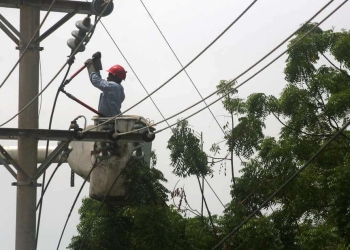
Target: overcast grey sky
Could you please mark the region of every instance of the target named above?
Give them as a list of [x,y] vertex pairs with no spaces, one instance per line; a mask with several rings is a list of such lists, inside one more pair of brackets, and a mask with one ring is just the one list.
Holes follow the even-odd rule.
[[[203,96],[213,93],[220,80],[234,78],[259,59],[288,36],[329,1],[323,0],[295,0],[291,1],[271,0],[260,0],[222,37],[206,52],[189,67],[187,71]],[[200,0],[176,1],[144,0],[146,5],[181,61],[185,65],[205,47],[241,13],[252,1],[222,0],[218,1]],[[113,14],[101,19],[146,88],[150,93],[169,78],[181,68],[140,2],[136,0],[120,0],[114,2],[115,6]],[[83,180],[76,176],[76,187],[70,188],[70,169],[68,164],[63,164],[54,178],[45,196],[41,224],[38,249],[55,249],[71,206]],[[94,53],[99,50],[102,54],[102,64],[105,69],[116,63],[123,65],[128,72],[127,79],[123,84],[126,96],[122,109],[123,111],[147,95],[134,75],[101,25],[99,24],[85,52],[77,54],[70,75],[74,72]],[[40,44],[45,49],[41,52],[42,82],[44,87],[62,66],[71,52],[66,43],[72,30],[76,29],[75,22],[84,18],[84,15],[77,15]],[[182,73],[154,95],[153,99],[166,118],[201,99],[184,73]],[[0,249],[14,249],[15,239],[16,188],[10,185],[14,180],[4,167],[0,167],[0,192],[1,196],[0,215]],[[283,73],[286,55],[265,71],[239,89],[239,95],[242,99],[255,92],[278,95],[286,84]],[[71,120],[80,115],[86,116],[90,125],[93,113],[60,94],[53,122],[52,129],[67,129]],[[5,122],[17,112],[18,94],[18,67],[0,90],[0,123]],[[210,113],[206,110],[189,120],[190,124],[196,132],[203,132],[205,151],[209,153],[211,144],[223,140],[223,135]],[[158,157],[157,168],[163,172],[168,180],[166,186],[171,190],[179,179],[171,173],[167,142],[171,134],[170,129],[156,135],[153,147]],[[85,70],[67,86],[66,90],[88,104],[97,108],[99,93],[90,83]],[[3,80],[18,59],[18,53],[13,42],[0,30],[0,81]],[[63,77],[64,71],[42,96],[42,106],[40,116],[40,128],[47,129],[55,93]],[[230,200],[230,169],[228,164],[227,176],[219,172],[219,166],[214,167],[214,177],[209,182],[225,204]],[[321,26],[322,29],[349,29],[350,21],[349,14],[350,6],[347,4]],[[80,199],[72,214],[62,241],[60,249],[65,249],[76,232],[76,226],[79,221],[78,209],[81,203],[81,198],[88,196],[88,184],[84,189]],[[179,182],[178,186],[184,186],[191,206],[200,210],[200,192],[195,178],[188,178]],[[149,99],[127,113],[142,116],[156,122],[163,119]],[[223,208],[210,190],[206,187],[206,197],[212,213],[221,215]],[[0,8],[0,13],[17,28],[19,23],[19,10]],[[222,115],[227,115],[221,104],[212,105],[212,110],[222,125],[229,121]],[[63,13],[51,13],[43,27],[42,32],[51,26],[62,17]],[[277,136],[279,125],[271,118],[266,129],[267,134]],[[320,20],[343,1],[337,0],[315,20]],[[5,146],[16,145],[16,141],[8,141],[0,140],[0,145]],[[3,127],[17,128],[17,118]],[[239,176],[240,163],[235,159],[235,174]],[[184,113],[181,117],[187,116],[203,105]],[[257,70],[253,71],[240,79],[239,84]],[[48,169],[48,177],[52,173],[54,166]],[[226,149],[222,143],[223,157]],[[274,57],[277,53],[265,62],[258,69]],[[166,125],[162,124],[156,128],[161,129]],[[169,122],[175,122],[178,117]],[[278,52],[285,49],[285,45]]]

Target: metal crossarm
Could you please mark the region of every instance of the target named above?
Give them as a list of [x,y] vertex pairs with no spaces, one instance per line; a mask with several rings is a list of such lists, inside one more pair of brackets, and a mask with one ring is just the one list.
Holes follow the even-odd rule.
[[5,166],[5,167],[16,180],[17,180],[17,175],[7,162],[1,157],[0,158],[0,163]]
[[[65,141],[70,140],[75,141],[73,140],[90,141],[110,141],[110,136],[109,138],[108,132],[102,131],[91,131],[84,133],[84,137],[77,137],[77,133],[75,131],[61,130],[36,129],[28,129],[6,128],[0,128],[0,139],[5,139],[16,140],[20,137],[32,138],[36,138],[39,140]],[[135,133],[131,133],[120,135],[119,141],[141,142],[145,141],[142,138],[142,134],[137,132],[133,132]]]

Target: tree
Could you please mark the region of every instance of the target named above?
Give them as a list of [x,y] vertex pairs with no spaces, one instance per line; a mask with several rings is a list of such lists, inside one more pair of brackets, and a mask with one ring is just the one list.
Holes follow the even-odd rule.
[[206,176],[212,172],[208,165],[207,156],[202,150],[200,145],[200,141],[195,135],[193,131],[188,126],[188,120],[183,120],[177,124],[177,128],[173,129],[173,134],[169,140],[167,148],[171,151],[170,157],[171,161],[171,165],[174,167],[173,173],[178,176],[183,178],[187,177],[191,175],[200,176]]
[[[85,198],[79,211],[80,217],[80,222],[77,227],[78,231],[78,235],[73,237],[68,249],[79,249],[83,243],[83,250],[145,249],[180,249],[205,249],[213,245],[215,241],[209,227],[208,219],[205,218],[206,224],[198,227],[200,218],[184,218],[174,206],[168,206],[166,203],[169,191],[160,183],[166,181],[162,173],[158,170],[154,168],[154,165],[150,168],[142,161],[131,159],[126,166],[123,172],[125,182],[126,198],[128,202],[128,206],[121,207],[104,204],[89,198]],[[156,163],[155,153],[153,155],[153,163]]]
[[[290,43],[284,74],[287,84],[279,97],[268,96],[263,93],[253,93],[245,101],[234,96],[234,86],[227,87],[226,80],[220,83],[220,94],[226,96],[222,103],[228,112],[236,111],[239,116],[237,125],[228,133],[227,144],[242,160],[241,176],[236,179],[236,187],[231,190],[232,199],[221,220],[222,230],[227,234],[251,213],[260,206],[265,199],[276,190],[307,161],[311,158],[324,143],[349,120],[350,101],[350,32],[345,30],[338,32],[331,30],[324,31],[317,28],[296,46],[290,47],[294,42],[316,25],[311,23],[304,26]],[[350,245],[350,193],[347,183],[350,177],[350,133],[345,131],[293,181],[275,197],[239,231],[224,244],[227,249],[348,249]],[[263,135],[267,116],[273,116],[282,126],[278,139]],[[232,96],[225,95],[231,91]],[[262,241],[268,245],[262,246]]]

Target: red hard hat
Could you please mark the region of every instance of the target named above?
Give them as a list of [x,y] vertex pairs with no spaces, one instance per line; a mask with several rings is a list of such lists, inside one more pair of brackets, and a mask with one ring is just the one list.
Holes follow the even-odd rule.
[[119,77],[120,79],[125,80],[127,71],[125,71],[125,70],[122,66],[118,65],[116,65],[112,66],[109,70],[106,71],[114,75],[115,76]]

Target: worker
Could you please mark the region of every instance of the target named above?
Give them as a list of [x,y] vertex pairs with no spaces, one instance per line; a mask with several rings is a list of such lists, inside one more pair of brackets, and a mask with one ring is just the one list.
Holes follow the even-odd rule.
[[121,105],[125,98],[124,89],[120,82],[126,79],[126,73],[127,73],[123,67],[119,65],[115,65],[111,67],[107,70],[108,74],[107,80],[102,79],[99,70],[103,69],[101,62],[100,57],[96,59],[89,59],[85,62],[89,75],[91,83],[97,88],[103,92],[100,95],[98,110],[99,112],[108,117],[115,116],[121,113]]

